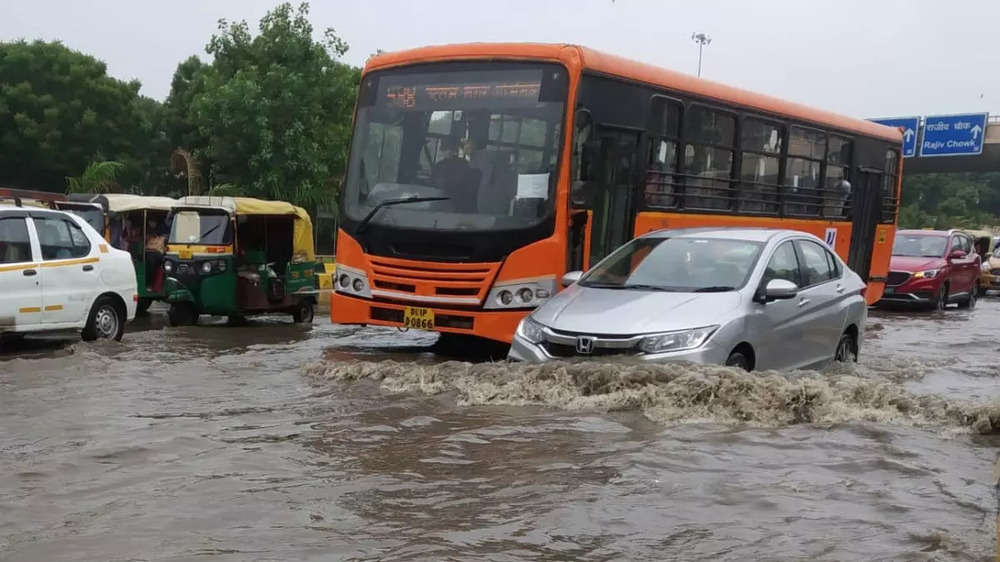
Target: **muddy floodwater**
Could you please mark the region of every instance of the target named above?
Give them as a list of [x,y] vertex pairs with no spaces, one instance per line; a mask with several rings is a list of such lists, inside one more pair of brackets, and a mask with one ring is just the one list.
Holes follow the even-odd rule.
[[542,367],[446,359],[429,351],[435,334],[331,325],[320,319],[309,329],[276,318],[242,326],[165,327],[160,314],[135,322],[122,344],[34,341],[0,349],[0,560],[753,560],[993,560],[997,504],[994,470],[1000,436],[1000,297],[990,297],[972,312],[916,313],[872,312],[860,365],[819,372],[745,374],[724,368],[628,364],[560,364]]

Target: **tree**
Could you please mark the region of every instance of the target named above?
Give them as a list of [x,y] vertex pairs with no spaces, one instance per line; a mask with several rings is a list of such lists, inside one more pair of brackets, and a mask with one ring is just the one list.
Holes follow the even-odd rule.
[[195,90],[188,115],[205,144],[195,147],[195,155],[207,163],[209,184],[231,184],[249,195],[291,201],[311,209],[334,200],[337,180],[344,174],[354,97],[361,73],[338,60],[349,46],[328,28],[321,43],[312,39],[313,28],[308,19],[308,3],[295,8],[285,2],[267,14],[260,22],[258,35],[253,37],[246,22],[230,23],[222,19],[206,50],[213,58],[212,65],[202,68],[189,58],[177,72],[191,80],[182,87],[175,83],[171,96],[182,106],[182,97]]
[[91,162],[109,159],[123,163],[122,177],[139,183],[144,173],[143,166],[153,135],[158,102],[138,96],[140,85],[138,81],[124,82],[107,75],[104,62],[72,50],[57,42],[0,42],[0,184],[60,191],[66,177],[80,175]]
[[118,191],[119,187],[118,180],[119,175],[125,167],[123,163],[112,161],[104,161],[100,162],[94,162],[87,166],[80,177],[66,177],[67,193],[106,193]]

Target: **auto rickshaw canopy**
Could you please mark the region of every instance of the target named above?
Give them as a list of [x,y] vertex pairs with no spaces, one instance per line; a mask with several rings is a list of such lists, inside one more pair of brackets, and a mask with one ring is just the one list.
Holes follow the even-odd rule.
[[212,207],[222,209],[235,216],[246,215],[271,216],[294,216],[292,247],[293,255],[300,257],[305,261],[315,261],[315,256],[312,223],[308,212],[304,209],[286,202],[278,201],[269,201],[244,197],[188,196],[180,199],[177,204],[181,207]]
[[156,196],[147,196],[127,194],[105,194],[97,197],[105,198],[105,206],[108,212],[115,213],[127,212],[141,210],[170,211],[176,206],[177,200],[168,197]]

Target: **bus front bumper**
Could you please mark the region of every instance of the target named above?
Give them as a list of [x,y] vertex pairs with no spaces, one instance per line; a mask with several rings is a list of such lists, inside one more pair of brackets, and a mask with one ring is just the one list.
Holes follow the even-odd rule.
[[332,291],[330,298],[330,321],[336,324],[355,324],[402,327],[405,309],[409,307],[428,308],[434,312],[435,324],[433,331],[469,335],[485,338],[505,343],[511,343],[517,326],[521,319],[528,314],[530,310],[500,311],[446,309],[432,306],[408,305],[359,298]]

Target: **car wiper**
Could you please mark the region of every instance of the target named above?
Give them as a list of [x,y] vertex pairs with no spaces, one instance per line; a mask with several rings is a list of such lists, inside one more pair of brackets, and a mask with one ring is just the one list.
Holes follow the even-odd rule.
[[626,286],[619,284],[599,283],[589,282],[583,281],[583,282],[576,283],[581,286],[591,288],[614,289],[622,289]]
[[725,292],[735,290],[735,287],[731,286],[708,286],[708,287],[695,288],[693,292],[698,293],[721,292]]
[[671,292],[676,292],[676,289],[660,286],[645,284],[628,284],[623,286],[623,288],[628,289],[652,290],[656,291]]
[[403,204],[450,200],[450,197],[439,196],[431,197],[420,197],[414,196],[410,197],[384,200],[377,204],[362,220],[356,229],[356,233],[362,233],[370,222],[379,211],[385,207]]

